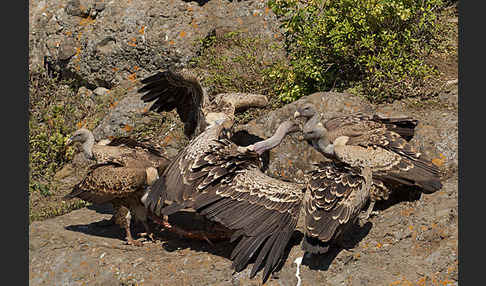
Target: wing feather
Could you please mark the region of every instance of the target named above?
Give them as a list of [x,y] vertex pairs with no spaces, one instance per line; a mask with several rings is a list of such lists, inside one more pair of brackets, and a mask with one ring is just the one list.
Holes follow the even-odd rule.
[[329,244],[336,240],[339,236],[350,224],[354,222],[357,216],[369,198],[370,190],[363,187],[365,183],[365,179],[355,170],[344,164],[330,161],[319,163],[318,168],[311,173],[312,176],[307,189],[308,194],[304,200],[306,236],[302,245],[303,249],[310,252],[323,253],[327,251]]
[[145,85],[138,90],[139,93],[146,93],[140,98],[145,102],[154,102],[150,109],[159,112],[167,112],[175,109],[184,125],[184,134],[190,138],[194,137],[204,130],[205,126],[204,114],[202,110],[204,102],[204,92],[202,87],[196,78],[191,75],[184,74],[183,72],[177,73],[170,70],[166,70],[141,80],[141,83]]

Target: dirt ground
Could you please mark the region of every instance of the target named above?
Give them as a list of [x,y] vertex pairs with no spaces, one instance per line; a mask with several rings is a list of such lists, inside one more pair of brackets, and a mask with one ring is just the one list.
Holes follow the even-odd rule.
[[[261,272],[253,279],[248,278],[250,267],[239,273],[233,274],[229,257],[233,246],[226,241],[216,242],[213,247],[206,242],[183,239],[174,234],[163,231],[159,233],[157,242],[145,244],[142,248],[123,244],[123,232],[117,227],[97,227],[92,223],[111,217],[109,209],[83,208],[62,216],[31,224],[29,244],[29,285],[260,285]],[[457,174],[445,181],[442,190],[430,195],[422,195],[421,199],[397,203],[383,209],[361,229],[357,227],[353,230],[348,249],[336,249],[323,256],[306,257],[300,267],[300,277],[304,285],[457,285],[458,273],[457,190]],[[284,266],[270,278],[266,285],[297,285],[295,259],[304,255],[298,244],[303,234],[297,229]],[[186,217],[170,218],[183,224]],[[301,230],[302,221],[298,224]]]

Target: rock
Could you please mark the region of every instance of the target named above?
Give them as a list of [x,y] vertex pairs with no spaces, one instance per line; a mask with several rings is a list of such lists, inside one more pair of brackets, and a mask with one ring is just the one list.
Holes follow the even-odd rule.
[[131,91],[117,103],[115,108],[112,109],[108,115],[104,117],[100,124],[93,130],[93,135],[95,136],[95,140],[97,141],[103,138],[108,138],[114,136],[126,135],[126,132],[123,130],[125,126],[134,126],[134,122],[132,118],[134,114],[141,114],[143,109],[149,105],[143,102],[135,91]]
[[[76,0],[66,2],[61,0],[29,1],[29,25],[31,33],[29,39],[29,69],[46,66],[67,76],[84,80],[91,86],[102,86],[110,88],[127,79],[133,80],[147,76],[157,70],[173,66],[183,66],[198,53],[198,40],[211,35],[215,29],[223,28],[229,31],[240,30],[272,40],[276,40],[275,35],[279,30],[276,16],[268,9],[263,12],[267,4],[262,1],[239,1],[213,0],[200,5],[194,2],[168,0],[150,1],[137,0],[127,1]],[[55,43],[70,43],[63,46]]]
[[104,96],[108,94],[109,93],[109,89],[102,87],[98,87],[92,92],[96,95],[100,96]]
[[79,88],[77,93],[76,96],[79,97],[91,97],[93,94],[93,92],[89,89],[83,86]]
[[60,60],[69,60],[76,52],[75,46],[76,44],[72,38],[64,38],[59,48],[59,52],[58,56]]

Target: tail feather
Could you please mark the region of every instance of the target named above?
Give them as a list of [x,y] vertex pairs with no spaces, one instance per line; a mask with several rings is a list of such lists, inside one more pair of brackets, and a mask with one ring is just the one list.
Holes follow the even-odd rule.
[[376,115],[373,115],[373,120],[380,122],[386,125],[386,127],[389,131],[393,131],[399,134],[403,138],[408,141],[409,141],[413,138],[415,129],[418,124],[418,120],[414,119],[410,117],[391,117],[387,118]]

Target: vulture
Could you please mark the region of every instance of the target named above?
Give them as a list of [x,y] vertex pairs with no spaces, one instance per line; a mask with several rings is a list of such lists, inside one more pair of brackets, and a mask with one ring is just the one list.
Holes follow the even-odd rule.
[[283,262],[284,250],[290,239],[296,226],[304,195],[306,185],[283,181],[269,176],[262,172],[261,154],[279,144],[286,134],[297,130],[297,125],[291,120],[282,122],[273,136],[248,146],[240,146],[230,140],[235,111],[247,106],[262,106],[267,102],[265,96],[248,94],[227,94],[216,96],[216,101],[206,103],[204,90],[193,76],[168,70],[160,72],[141,81],[144,85],[138,92],[145,93],[141,98],[147,102],[154,101],[151,109],[160,112],[175,109],[184,123],[184,131],[192,140],[173,160],[141,200],[152,214],[159,217],[167,216],[183,209],[192,209],[209,220],[219,223],[233,231],[230,241],[237,242],[231,254],[232,267],[238,272],[244,269],[252,258],[256,259],[249,277],[253,277],[263,267],[263,283],[267,280],[270,274]]
[[93,164],[89,168],[87,175],[82,179],[64,199],[78,198],[94,204],[112,203],[114,212],[110,222],[115,223],[125,230],[127,243],[133,245],[141,246],[143,242],[133,239],[130,229],[131,216],[143,223],[147,235],[153,239],[151,230],[147,222],[147,212],[140,200],[145,192],[146,187],[152,184],[169,163],[169,159],[165,157],[154,147],[137,141],[129,137],[119,137],[114,139],[106,145],[94,144],[95,140],[92,132],[86,129],[79,129],[66,141],[66,146],[80,141],[82,151],[86,158],[92,160]]
[[323,123],[319,114],[313,104],[307,102],[297,107],[294,118],[303,117],[307,120],[302,128],[303,134],[303,139],[307,140],[313,147],[329,159],[346,164],[348,167],[359,168],[367,167],[371,169],[372,175],[372,184],[370,192],[370,204],[365,218],[368,218],[377,200],[389,199],[390,188],[402,185],[418,187],[424,193],[433,193],[442,187],[440,180],[440,171],[433,163],[422,154],[416,151],[407,140],[411,140],[417,121],[410,118],[388,118],[359,114],[355,114],[332,118]]

